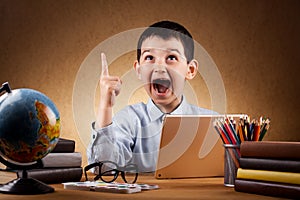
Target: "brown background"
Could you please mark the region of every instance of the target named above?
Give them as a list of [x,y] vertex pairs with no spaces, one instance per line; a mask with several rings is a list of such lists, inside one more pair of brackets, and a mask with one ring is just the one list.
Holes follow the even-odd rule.
[[[179,22],[189,29],[195,40],[203,46],[218,67],[224,82],[227,98],[227,113],[246,113],[254,117],[262,115],[269,116],[272,121],[271,130],[264,140],[275,140],[300,141],[299,108],[299,78],[298,71],[300,63],[300,1],[283,0],[279,1],[272,0],[242,1],[238,0],[198,1],[189,1],[171,0],[167,1],[139,0],[84,1],[74,0],[0,0],[0,84],[8,80],[12,88],[26,87],[38,90],[44,93],[54,101],[60,111],[62,123],[61,137],[76,139],[76,150],[82,152],[86,163],[85,152],[86,146],[79,136],[74,120],[72,104],[73,89],[76,75],[83,61],[96,46],[108,38],[124,31],[147,26],[157,21],[167,19]],[[124,55],[123,61],[119,59],[114,61],[110,68],[110,73],[119,75],[129,69],[134,58],[134,52]],[[199,106],[210,107],[210,101],[201,95],[208,96],[207,91],[200,76],[190,82],[199,97]],[[80,133],[89,138],[90,132]],[[132,98],[137,101],[144,94]],[[95,102],[82,102],[82,104],[92,104]],[[110,48],[118,48],[116,45]]]

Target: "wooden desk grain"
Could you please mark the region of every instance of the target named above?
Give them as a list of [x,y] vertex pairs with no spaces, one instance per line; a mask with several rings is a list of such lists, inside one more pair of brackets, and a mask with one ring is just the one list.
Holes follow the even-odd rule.
[[141,193],[127,194],[120,194],[101,192],[84,191],[68,190],[64,189],[62,184],[55,184],[50,186],[55,187],[55,192],[53,193],[37,195],[18,195],[0,194],[0,199],[11,200],[16,200],[20,199],[25,200],[33,200],[37,199],[42,200],[81,200],[118,199],[122,200],[131,199],[178,199],[223,199],[238,200],[257,199],[255,200],[264,199],[278,199],[276,198],[251,194],[237,192],[232,188],[223,186],[223,178],[205,178],[183,179],[172,179],[158,180],[149,174],[145,176],[139,176],[138,181],[140,183],[155,184],[159,185],[160,189],[147,191],[142,191]]

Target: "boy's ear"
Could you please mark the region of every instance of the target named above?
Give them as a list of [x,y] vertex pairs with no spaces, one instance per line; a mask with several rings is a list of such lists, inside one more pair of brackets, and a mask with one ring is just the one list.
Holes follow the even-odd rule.
[[140,67],[138,60],[136,60],[133,65],[134,68],[137,76],[139,80],[141,80],[141,76]]
[[194,59],[192,60],[188,63],[188,70],[186,75],[186,79],[190,80],[194,78],[196,75],[198,71],[198,61]]

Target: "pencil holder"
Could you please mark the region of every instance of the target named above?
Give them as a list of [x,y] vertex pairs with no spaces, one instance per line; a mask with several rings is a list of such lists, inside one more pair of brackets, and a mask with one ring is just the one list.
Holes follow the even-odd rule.
[[224,185],[228,187],[234,187],[234,184],[236,176],[237,170],[239,167],[240,150],[240,146],[238,145],[228,144],[224,144],[225,153],[224,156]]

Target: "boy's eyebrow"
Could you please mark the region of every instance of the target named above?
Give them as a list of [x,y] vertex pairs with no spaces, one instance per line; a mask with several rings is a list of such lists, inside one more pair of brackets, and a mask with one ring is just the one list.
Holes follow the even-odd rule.
[[165,49],[157,48],[150,48],[148,49],[144,49],[146,50],[142,51],[142,55],[147,52],[151,52],[151,50],[156,49],[167,51],[171,52],[174,51],[178,53],[180,55],[182,55],[180,51],[177,49],[168,49],[170,48]]
[[147,50],[143,50],[141,54],[142,55],[147,52],[150,52],[150,49],[145,49]]

